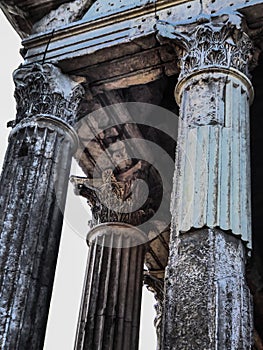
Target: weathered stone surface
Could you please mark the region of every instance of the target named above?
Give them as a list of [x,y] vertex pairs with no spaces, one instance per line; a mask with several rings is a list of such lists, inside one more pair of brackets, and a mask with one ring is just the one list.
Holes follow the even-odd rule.
[[127,0],[126,1],[122,0],[111,0],[107,1],[101,0],[97,0],[91,8],[87,12],[83,18],[83,20],[87,20],[87,21],[96,19],[114,14],[125,11],[135,8],[139,8],[141,10],[143,7],[148,5],[154,2],[153,0],[137,0],[133,1]]
[[[70,94],[65,83],[70,81],[56,69],[49,66],[43,66],[37,66],[24,68],[15,74],[17,87],[16,95],[18,104],[18,113],[14,128],[11,132],[0,184],[0,332],[0,348],[4,350],[33,349],[39,350],[43,348],[44,338],[52,289],[61,232],[66,193],[72,154],[76,148],[76,139],[69,123],[73,121],[76,116],[77,107],[80,97],[78,93],[74,102],[75,115],[71,109],[70,119],[64,110],[65,104],[64,97]],[[52,91],[51,86],[53,81],[60,88]],[[33,88],[34,82],[38,82],[36,91],[29,88],[31,83]],[[55,76],[42,75],[43,70],[51,74],[55,72]],[[61,110],[56,106],[55,101],[61,104]],[[45,105],[47,114],[42,113],[46,110],[41,109]],[[22,72],[24,80],[20,78]]]
[[92,4],[95,0],[77,0],[63,4],[55,10],[50,12],[39,21],[34,24],[33,29],[33,33],[39,33],[57,29],[62,26],[66,26],[71,23],[80,19],[84,15],[87,10]]
[[176,49],[180,58],[179,62],[180,68],[180,79],[194,72],[202,69],[219,67],[220,69],[224,68],[228,69],[233,68],[249,76],[249,68],[252,62],[253,52],[253,45],[251,40],[245,31],[247,29],[244,17],[238,13],[231,12],[220,15],[214,15],[207,17],[201,14],[193,24],[183,25],[174,25],[171,23],[159,22],[157,26],[159,33],[160,41],[162,38],[168,38],[178,45]]
[[176,100],[181,107],[180,114],[180,119],[174,189],[174,201],[172,205],[172,210],[175,214],[173,223],[178,233],[188,231],[192,228],[211,227],[219,227],[241,236],[244,241],[251,243],[250,163],[249,136],[249,106],[253,99],[253,88],[250,82],[242,72],[248,74],[248,68],[252,58],[253,47],[251,41],[243,29],[244,25],[241,17],[227,14],[213,18],[208,22],[202,18],[200,26],[180,27],[162,24],[159,29],[161,38],[168,38],[182,46],[181,51],[176,48],[180,58],[181,71],[176,89]]
[[176,42],[182,49],[175,48],[180,59],[181,72],[176,89],[176,99],[181,108],[180,113],[179,134],[176,153],[176,165],[171,209],[173,217],[171,231],[170,256],[167,269],[165,289],[165,304],[163,326],[163,349],[249,349],[252,345],[252,335],[253,325],[249,291],[245,279],[245,261],[246,253],[243,241],[251,245],[250,165],[249,130],[249,104],[253,98],[253,89],[246,75],[252,59],[252,42],[244,31],[239,15],[229,14],[207,19],[201,18],[198,26],[186,25],[181,28],[161,24],[160,35]]
[[21,0],[4,0],[0,2],[0,7],[3,11],[15,29],[21,37],[26,37],[32,33],[32,27],[34,23],[44,16],[53,9],[64,3],[68,2],[68,0]]
[[84,91],[79,82],[71,79],[67,76],[62,74],[60,69],[51,64],[35,64],[28,66],[23,66],[14,72],[15,90],[15,96],[17,104],[17,110],[16,123],[18,123],[22,120],[42,115],[55,117],[62,121],[72,126],[76,121],[76,113],[81,99],[83,95]]
[[[178,232],[185,232],[193,228],[200,228],[204,226],[213,227],[220,227],[224,230],[231,230],[234,234],[241,235],[243,240],[251,244],[251,223],[250,180],[249,125],[250,83],[243,83],[241,79],[225,73],[207,73],[203,72],[189,80],[183,87],[181,104],[181,123],[178,141],[180,145],[178,152],[183,153],[177,157],[173,209],[176,214],[174,224]],[[179,84],[177,92],[182,88]]]
[[162,349],[167,350],[188,350],[204,349],[209,350],[220,349],[231,350],[242,349],[246,350],[252,347],[252,331],[253,327],[251,299],[245,279],[246,250],[241,240],[217,229],[205,229],[194,231],[177,237],[174,232],[170,249],[172,251],[166,276],[163,337],[164,341]]
[[42,349],[54,276],[62,222],[62,206],[65,200],[65,194],[70,165],[70,154],[72,147],[70,140],[59,130],[46,128],[35,126],[25,128],[11,137],[10,144],[2,174],[0,204],[1,211],[0,258],[1,281],[0,290],[0,308],[1,312],[0,331],[0,349]]
[[[126,4],[118,14],[114,13],[102,18],[95,18],[91,21],[82,21],[75,26],[69,29],[59,30],[51,34],[49,31],[45,36],[33,37],[24,41],[24,46],[28,50],[27,57],[27,62],[39,61],[43,59],[43,55],[45,51],[48,60],[58,62],[69,70],[82,69],[86,70],[87,66],[92,66],[102,62],[113,60],[117,58],[125,58],[125,64],[120,64],[124,71],[129,65],[129,61],[133,57],[130,55],[145,50],[150,50],[157,45],[155,41],[157,16],[161,21],[173,23],[180,27],[184,23],[191,23],[198,27],[201,18],[208,20],[209,17],[207,13],[204,14],[202,4],[198,0],[182,2],[180,1],[157,1],[155,7],[155,3],[149,2],[145,6],[136,8],[136,3],[133,9],[126,9]],[[260,13],[262,13],[262,3],[253,1],[253,6],[250,6],[244,1],[235,1],[235,7],[225,7],[225,12],[231,14],[235,10],[242,11],[246,16],[249,23],[252,28],[261,21]],[[152,80],[157,79],[164,75],[165,71],[169,74],[169,69],[172,65],[165,64],[166,60],[163,60],[163,72],[156,68],[151,68],[153,75],[149,70],[147,74]],[[109,87],[113,88],[124,87],[124,77],[120,76],[116,76]],[[134,73],[134,76],[129,77],[131,83],[135,84],[135,79],[142,79],[143,72]],[[257,40],[258,44],[262,38],[262,34],[258,28],[257,33]],[[212,7],[220,7],[219,2],[216,5],[211,2]],[[98,3],[95,3],[90,10],[95,9]],[[220,14],[224,13],[222,8]],[[148,60],[148,65],[152,62]],[[213,11],[213,16],[216,17]]]
[[[246,194],[249,187],[249,170],[248,105],[252,95],[248,83],[244,77],[233,75],[227,71],[230,67],[248,74],[248,70],[251,52],[251,43],[244,32],[240,32],[239,22],[233,23],[227,18],[223,26],[217,22],[220,17],[212,15],[212,22],[208,16],[219,9],[233,15],[229,8],[242,10],[246,14],[250,28],[250,33],[254,32],[257,44],[261,46],[262,30],[259,30],[262,5],[259,1],[240,0],[208,1],[172,1],[142,2],[145,6],[117,1],[109,2],[106,8],[102,8],[102,1],[97,1],[82,22],[67,27],[67,25],[79,18],[84,2],[79,0],[63,5],[37,24],[36,31],[42,30],[50,33],[37,35],[24,42],[28,50],[27,62],[43,62],[47,59],[60,64],[66,71],[83,72],[91,84],[86,86],[97,94],[113,89],[126,88],[140,83],[145,84],[164,76],[177,73],[176,60],[166,45],[160,49],[155,39],[157,18],[175,23],[185,20],[192,23],[190,31],[186,30],[176,43],[176,50],[181,59],[181,79],[201,69],[224,68],[224,72],[213,71],[206,74],[197,74],[191,82],[180,82],[177,89],[178,103],[182,103],[183,112],[182,116],[188,129],[182,132],[181,146],[185,147],[187,155],[195,172],[196,178],[190,174],[187,161],[178,164],[178,175],[182,171],[181,183],[185,184],[181,192],[179,183],[177,196],[181,202],[179,214],[174,220],[173,229],[179,233],[206,226],[223,228],[241,236],[244,241],[250,240],[250,200]],[[51,116],[50,105],[55,105],[54,114],[59,118],[61,112],[68,123],[72,123],[71,115],[72,110],[59,91],[58,101],[36,103],[23,107],[18,114],[17,123],[26,113],[29,118],[23,125],[22,130],[26,129],[26,137],[28,142],[32,131],[32,125],[38,124],[40,120],[34,119],[34,114],[42,114],[46,109]],[[42,9],[35,1],[20,1],[22,7],[15,1],[3,1],[11,6],[8,11],[14,21],[22,19],[25,32],[30,33],[33,22],[27,18],[29,7],[34,7],[35,15],[42,15]],[[161,236],[156,239],[157,243],[153,250],[149,251],[150,263],[161,268],[166,264],[164,249],[167,240],[162,241]],[[86,170],[92,168],[92,156],[96,158],[100,155],[101,147],[94,141],[92,145],[92,155],[86,158],[82,165]],[[45,1],[46,6],[53,10],[64,1]],[[55,122],[46,119],[47,134],[52,133]],[[119,131],[114,127],[104,139],[116,137]],[[158,250],[159,240],[162,244],[161,259],[153,253]],[[20,156],[27,153],[27,147],[23,141]],[[68,6],[72,9],[80,9],[79,13],[66,13]],[[57,126],[59,131],[68,131],[60,122]],[[49,149],[44,155],[48,157],[53,155],[53,149]],[[112,154],[117,157],[123,150],[115,149]],[[226,348],[245,345],[231,344],[227,343]],[[112,71],[108,67],[112,59],[116,59],[112,64]],[[14,132],[20,133],[20,123]],[[53,16],[57,16],[56,21],[52,22]],[[14,23],[21,30],[20,23]],[[41,119],[41,133],[44,127]],[[238,102],[234,105],[231,98]],[[177,203],[174,208],[177,214]],[[194,192],[194,200],[190,197]]]
[[90,247],[87,269],[87,273],[84,284],[83,295],[80,315],[75,346],[75,350],[88,350],[92,349],[115,350],[138,350],[138,345],[139,333],[141,300],[143,276],[143,267],[145,248],[144,242],[146,238],[145,234],[130,225],[119,223],[109,223],[97,226],[90,231],[88,235],[88,240]]

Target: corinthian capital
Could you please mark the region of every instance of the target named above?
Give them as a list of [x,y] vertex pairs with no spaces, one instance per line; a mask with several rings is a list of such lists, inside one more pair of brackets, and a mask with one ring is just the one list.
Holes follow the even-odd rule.
[[93,219],[90,223],[92,227],[100,223],[111,222],[124,222],[136,226],[141,224],[153,216],[154,212],[154,208],[151,207],[152,198],[147,196],[141,172],[146,173],[146,176],[149,176],[149,170],[147,166],[143,166],[140,161],[124,173],[124,178],[121,177],[117,180],[111,169],[105,170],[102,175],[102,178],[94,179],[84,178],[73,176],[71,177],[71,181],[74,185],[76,194],[87,198],[93,214]]
[[234,13],[232,14],[226,14],[208,17],[198,17],[194,23],[187,22],[176,24],[161,22],[157,25],[158,33],[158,37],[160,41],[169,39],[174,42],[179,61],[181,72],[180,79],[198,70],[213,68],[235,69],[249,76],[249,70],[253,57],[254,50],[252,41],[246,33],[246,26],[243,18],[240,14]]
[[58,118],[71,125],[74,124],[78,107],[84,91],[83,87],[79,83],[74,81],[69,77],[63,74],[60,69],[51,64],[33,64],[35,65],[25,66],[20,68],[15,71],[13,77],[15,85],[15,96],[17,104],[17,110],[16,123],[18,123],[24,119],[39,115],[46,115]]

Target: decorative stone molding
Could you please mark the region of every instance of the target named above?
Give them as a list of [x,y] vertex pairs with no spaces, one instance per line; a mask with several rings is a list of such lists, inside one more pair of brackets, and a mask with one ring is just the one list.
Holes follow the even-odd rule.
[[147,199],[144,205],[138,208],[137,205],[141,203],[140,196],[142,196],[143,189],[141,188],[142,182],[138,181],[142,167],[141,162],[138,162],[133,168],[128,170],[129,174],[133,170],[132,178],[123,179],[118,181],[110,168],[102,172],[102,179],[91,179],[72,176],[71,181],[75,187],[76,194],[86,197],[91,208],[93,216],[89,226],[93,227],[99,223],[114,222],[122,222],[137,226],[148,220],[154,214],[154,210],[149,206],[150,199]]
[[194,72],[213,67],[217,67],[229,69],[236,69],[249,77],[249,68],[252,63],[254,50],[252,41],[246,33],[246,28],[243,16],[237,13],[230,14],[225,14],[208,17],[199,17],[195,23],[172,24],[167,22],[159,22],[157,26],[158,32],[158,38],[162,41],[164,37],[174,41],[176,51],[180,61],[180,79]]
[[117,248],[130,248],[135,246],[144,245],[148,241],[148,237],[144,232],[137,228],[129,224],[121,222],[108,222],[97,225],[90,230],[87,235],[87,242],[90,247],[93,243],[101,245],[105,247]]
[[26,129],[29,133],[34,135],[37,131],[44,130],[51,133],[55,131],[58,135],[68,139],[72,146],[72,154],[75,154],[78,148],[79,143],[79,139],[77,134],[73,127],[56,117],[45,115],[39,115],[35,117],[27,118],[22,120],[17,124],[15,124],[15,121],[12,121],[12,126],[13,128],[9,135],[9,141],[13,137],[18,137],[19,133],[23,133]]
[[70,125],[74,124],[80,101],[84,93],[84,89],[79,83],[74,81],[60,71],[60,69],[51,64],[33,64],[35,65],[21,67],[14,72],[15,92],[15,97],[17,104],[17,109],[16,124],[26,118],[31,118],[38,115],[47,115],[56,117],[61,120]]
[[60,5],[57,9],[52,11],[45,16],[33,26],[33,33],[42,33],[50,30],[54,30],[62,26],[66,26],[75,21],[80,20],[90,7],[96,0],[77,0]]

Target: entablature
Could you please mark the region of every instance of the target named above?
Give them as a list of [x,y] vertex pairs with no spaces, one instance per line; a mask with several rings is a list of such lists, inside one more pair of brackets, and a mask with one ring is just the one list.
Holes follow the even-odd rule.
[[[194,0],[190,1],[180,0],[169,1],[161,0],[155,2],[139,0],[140,6],[135,2],[133,6],[123,6],[118,13],[117,8],[109,13],[104,10],[99,19],[99,10],[98,1],[93,4],[82,20],[44,32],[31,35],[23,41],[25,52],[25,64],[40,62],[51,62],[57,64],[67,73],[85,76],[91,87],[97,92],[123,88],[140,84],[145,84],[158,79],[165,75],[170,76],[178,73],[176,58],[169,45],[161,46],[156,38],[158,21],[167,21],[173,23],[187,24],[197,21],[202,17],[223,13],[232,13],[239,10],[245,17],[248,25],[253,32],[258,32],[258,43],[262,42],[263,0],[237,0],[234,4],[229,1],[202,1]],[[98,18],[94,18],[94,6],[98,13]],[[119,6],[122,0],[118,0]],[[113,7],[118,5],[114,2]]]
[[[31,24],[28,23],[28,36],[23,40],[25,64],[49,62],[57,65],[66,73],[85,76],[91,89],[95,94],[104,91],[125,88],[135,85],[148,83],[164,76],[176,75],[178,71],[176,63],[176,56],[168,44],[161,46],[156,38],[158,21],[183,24],[193,23],[203,16],[209,16],[217,14],[238,11],[244,15],[250,29],[257,33],[257,43],[262,46],[263,0],[226,0],[222,1],[194,0],[190,1],[182,0],[138,0],[134,1],[112,0],[107,2],[100,0],[77,0],[69,2],[63,1],[26,1],[20,2],[7,0],[2,2],[1,6],[11,22],[17,17],[14,8],[24,13]],[[17,31],[21,34],[19,27],[15,27]]]
[[60,5],[69,2],[66,0],[8,0],[4,0],[0,2],[0,7],[3,11],[10,22],[21,37],[24,37],[31,34],[33,24],[38,21],[44,16],[54,9],[60,6]]

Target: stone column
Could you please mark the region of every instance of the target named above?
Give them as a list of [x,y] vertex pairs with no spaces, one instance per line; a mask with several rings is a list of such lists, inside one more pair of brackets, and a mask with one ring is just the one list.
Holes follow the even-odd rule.
[[88,234],[89,254],[87,269],[87,274],[85,280],[82,303],[75,349],[80,350],[96,349],[113,350],[123,350],[121,349],[133,350],[138,349],[142,287],[143,277],[143,268],[145,249],[144,245],[146,238],[143,232],[127,224],[114,222],[102,224],[94,227]]
[[159,25],[160,38],[169,38],[175,46],[180,63],[181,71],[175,93],[177,101],[180,106],[180,121],[172,202],[172,225],[169,262],[166,273],[163,330],[163,350],[177,349],[217,349],[224,350],[250,349],[252,345],[252,332],[253,328],[251,300],[245,277],[245,267],[247,256],[247,248],[251,248],[250,166],[249,125],[249,106],[253,98],[253,91],[248,72],[253,50],[251,41],[244,30],[245,26],[242,18],[237,13],[201,19],[192,25],[178,26],[163,23]]
[[[91,349],[102,350],[138,350],[141,302],[143,279],[143,269],[147,238],[146,234],[133,225],[141,221],[145,214],[143,210],[137,212],[132,210],[133,200],[131,196],[132,192],[127,193],[128,183],[118,182],[111,171],[107,170],[103,176],[104,181],[98,186],[95,180],[75,178],[73,182],[77,185],[77,192],[87,198],[92,208],[93,218],[92,225],[94,225],[88,235],[89,253],[86,276],[84,283],[80,314],[75,345],[75,350],[87,350]],[[93,190],[97,187],[98,191]]]
[[15,71],[14,78],[16,88],[15,93],[17,104],[17,116],[12,126],[0,184],[0,350],[42,349],[43,345],[59,245],[63,218],[63,214],[72,155],[77,147],[77,138],[72,127],[75,120],[77,109],[82,93],[82,88],[68,77],[63,75],[58,68],[49,64],[26,66]]

